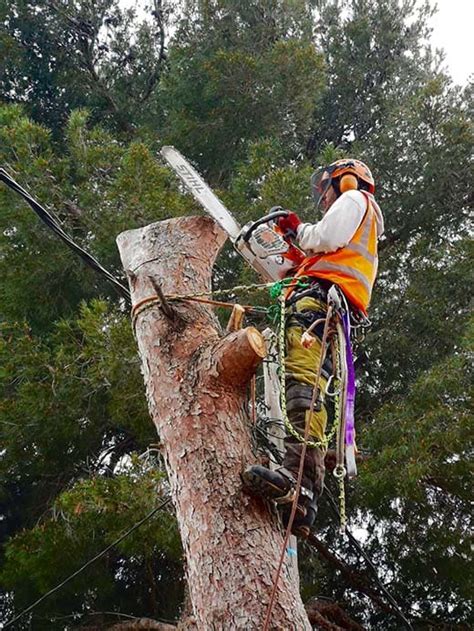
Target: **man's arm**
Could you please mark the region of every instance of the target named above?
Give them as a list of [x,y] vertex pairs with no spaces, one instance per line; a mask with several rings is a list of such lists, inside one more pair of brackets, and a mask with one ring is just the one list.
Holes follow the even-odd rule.
[[367,200],[361,191],[348,191],[338,198],[320,221],[316,224],[302,223],[297,227],[297,240],[301,248],[308,254],[328,252],[333,252],[347,245],[353,237],[363,218],[367,207]]

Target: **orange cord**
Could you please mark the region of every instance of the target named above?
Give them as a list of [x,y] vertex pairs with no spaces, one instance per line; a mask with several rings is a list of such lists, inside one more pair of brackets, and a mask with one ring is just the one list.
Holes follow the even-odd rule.
[[253,426],[256,426],[257,420],[256,394],[256,375],[254,374],[251,380],[250,385],[251,407],[251,418]]
[[[220,306],[233,309],[236,303],[225,302],[209,299],[197,297],[180,297],[175,300],[182,300],[198,302],[212,305],[216,306]],[[246,311],[250,311],[254,309],[254,307],[250,305],[241,305]],[[167,296],[168,300],[172,300],[175,298],[172,296]]]
[[[155,304],[161,304],[161,298],[156,294],[144,298],[139,301],[132,307],[131,312],[132,325],[134,329],[137,316],[148,306],[151,306]],[[205,298],[189,296],[191,297],[169,295],[171,296],[165,296],[166,299],[171,301],[178,300],[192,301],[217,306],[233,309],[236,303],[225,302]],[[251,305],[241,305],[245,311],[250,312],[256,309]]]
[[297,508],[303,472],[308,438],[314,411],[314,407],[319,389],[319,382],[323,364],[325,357],[325,348],[328,335],[330,322],[332,314],[332,308],[329,304],[321,344],[321,354],[315,382],[313,389],[310,408],[310,412],[307,416],[304,433],[304,439],[301,453],[295,492],[295,497],[292,504],[292,508],[285,534],[283,545],[276,574],[273,582],[273,586],[264,622],[263,631],[268,631],[276,594],[277,588],[286,551]]

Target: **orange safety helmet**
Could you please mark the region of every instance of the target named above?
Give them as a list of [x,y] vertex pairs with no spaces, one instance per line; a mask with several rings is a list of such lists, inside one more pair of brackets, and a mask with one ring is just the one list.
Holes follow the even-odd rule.
[[[363,188],[373,195],[375,191],[375,185],[373,177],[369,168],[362,162],[356,159],[349,158],[337,160],[326,167],[322,167],[316,171],[311,178],[311,184],[313,196],[316,204],[318,206],[331,184],[335,185],[336,191],[338,194],[354,189]],[[361,182],[364,184],[360,187]]]

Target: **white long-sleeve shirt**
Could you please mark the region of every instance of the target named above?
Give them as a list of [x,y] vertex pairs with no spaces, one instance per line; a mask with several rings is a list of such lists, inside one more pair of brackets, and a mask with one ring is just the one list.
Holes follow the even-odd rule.
[[[318,223],[301,223],[297,231],[297,238],[299,245],[304,252],[309,254],[335,251],[347,245],[352,239],[364,216],[368,201],[364,194],[357,190],[351,190],[344,193],[336,200]],[[372,199],[372,205],[375,212],[377,224],[377,237],[382,236],[384,229],[384,222],[382,213],[377,203]]]

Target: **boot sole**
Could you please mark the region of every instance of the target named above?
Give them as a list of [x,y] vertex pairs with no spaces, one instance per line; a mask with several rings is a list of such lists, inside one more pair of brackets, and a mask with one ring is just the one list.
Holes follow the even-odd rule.
[[245,488],[253,494],[269,500],[277,500],[285,496],[286,494],[281,488],[264,479],[260,476],[250,470],[246,470],[241,475]]
[[[290,499],[286,502],[277,501],[282,498],[282,489],[279,487],[264,479],[251,470],[246,470],[241,475],[245,489],[250,493],[255,496],[263,498],[269,501],[276,501],[279,506],[290,506],[294,499]],[[306,509],[298,503],[296,511],[296,516],[300,519],[305,517],[306,513]]]

